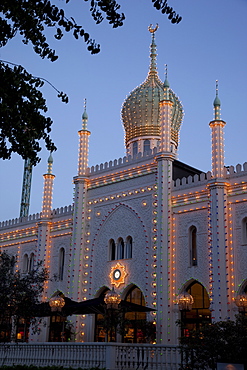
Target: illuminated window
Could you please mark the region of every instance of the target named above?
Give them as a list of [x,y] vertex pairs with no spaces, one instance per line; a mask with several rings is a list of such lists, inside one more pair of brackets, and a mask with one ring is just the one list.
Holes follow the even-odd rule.
[[132,237],[130,236],[129,235],[126,239],[126,258],[132,258]]
[[242,238],[243,244],[247,244],[247,217],[245,217],[242,221]]
[[28,256],[26,253],[23,258],[23,273],[27,273],[28,271]]
[[148,152],[150,149],[150,140],[144,140],[144,152]]
[[191,226],[189,230],[189,238],[190,256],[190,265],[193,266],[197,266],[197,230],[195,226]]
[[136,156],[138,153],[138,144],[136,140],[133,144],[133,156]]
[[108,246],[109,248],[109,260],[115,260],[116,258],[116,247],[115,242],[112,238],[111,240],[110,238]]
[[122,238],[119,238],[117,242],[117,259],[123,259],[124,257],[124,242]]
[[59,252],[59,273],[58,271],[59,276],[59,280],[61,281],[63,280],[64,272],[64,267],[65,255],[65,251],[63,247],[62,247]]

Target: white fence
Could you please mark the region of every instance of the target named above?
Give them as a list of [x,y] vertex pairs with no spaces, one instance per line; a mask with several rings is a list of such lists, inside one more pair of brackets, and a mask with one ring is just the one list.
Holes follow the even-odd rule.
[[19,343],[17,344],[11,343],[0,344],[0,366],[5,365],[9,366],[16,365],[52,366],[77,367],[87,368],[94,367],[105,368],[108,370],[179,370],[180,360],[180,354],[178,346],[168,346],[141,344],[100,343]]

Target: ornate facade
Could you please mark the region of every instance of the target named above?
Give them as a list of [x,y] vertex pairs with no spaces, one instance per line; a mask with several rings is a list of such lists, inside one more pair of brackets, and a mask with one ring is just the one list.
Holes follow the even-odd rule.
[[[212,172],[204,173],[178,160],[179,131],[183,115],[182,105],[170,87],[166,77],[164,84],[159,78],[156,66],[155,30],[149,28],[152,35],[149,73],[146,80],[127,97],[122,108],[122,118],[125,131],[126,157],[88,168],[88,146],[90,133],[87,128],[88,117],[85,109],[82,118],[82,127],[79,133],[78,173],[74,178],[74,204],[68,207],[52,210],[53,175],[52,170],[52,157],[48,161],[48,170],[44,177],[44,188],[42,212],[37,215],[1,222],[0,249],[17,256],[18,262],[17,268],[26,273],[37,261],[43,260],[54,280],[46,283],[43,301],[47,301],[58,290],[75,301],[83,301],[99,297],[113,287],[122,298],[155,309],[152,313],[129,313],[130,324],[129,329],[122,337],[119,333],[115,339],[119,341],[143,341],[141,330],[135,323],[146,319],[156,323],[156,342],[160,344],[177,344],[180,333],[175,321],[181,318],[185,324],[185,331],[199,325],[203,321],[233,319],[238,310],[235,301],[236,296],[247,293],[247,164],[226,167],[224,163],[224,122],[220,115],[220,102],[217,88],[214,103],[215,116],[209,124],[212,132]],[[79,315],[70,317],[75,333],[75,340],[79,342],[105,341],[105,333],[102,328],[100,315]],[[39,335],[30,334],[29,341],[62,340],[56,333],[56,319],[50,317]],[[183,308],[183,296],[191,299],[189,310]]]

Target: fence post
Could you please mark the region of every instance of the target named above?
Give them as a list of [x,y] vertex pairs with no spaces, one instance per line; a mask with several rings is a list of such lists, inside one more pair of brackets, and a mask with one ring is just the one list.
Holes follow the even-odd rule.
[[105,362],[106,366],[106,370],[115,370],[116,368],[116,346],[111,343],[111,345],[106,345]]

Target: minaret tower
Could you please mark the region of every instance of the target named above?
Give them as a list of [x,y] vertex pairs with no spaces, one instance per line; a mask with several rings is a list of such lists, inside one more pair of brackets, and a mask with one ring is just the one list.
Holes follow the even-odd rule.
[[52,170],[53,160],[52,155],[51,153],[48,159],[48,164],[47,173],[43,175],[44,181],[43,201],[42,204],[42,218],[49,218],[50,216],[51,211],[52,207],[53,185],[55,175],[52,174]]
[[164,97],[160,104],[160,124],[161,132],[160,151],[157,156],[158,167],[157,176],[157,222],[158,226],[157,243],[157,273],[156,277],[157,301],[157,318],[156,322],[157,344],[161,344],[165,343],[174,342],[175,333],[170,330],[170,324],[173,320],[173,300],[174,302],[173,275],[174,271],[173,266],[172,222],[171,201],[172,169],[176,153],[172,150],[171,137],[172,113],[173,103],[171,99],[169,84],[167,77],[167,69],[166,71],[166,78],[164,84]]
[[212,174],[214,178],[219,178],[223,177],[224,173],[224,127],[226,123],[220,118],[220,108],[221,104],[220,100],[218,96],[218,81],[216,81],[216,96],[214,102],[214,120],[209,123],[210,129],[211,127],[212,139]]
[[[74,190],[74,202],[73,225],[72,242],[70,252],[69,271],[68,294],[73,300],[80,301],[90,298],[89,293],[89,282],[84,273],[88,273],[89,262],[86,258],[88,257],[87,253],[88,245],[86,245],[87,198],[88,176],[87,172],[88,168],[88,152],[90,131],[87,130],[88,115],[86,111],[86,99],[85,101],[84,111],[82,117],[82,129],[78,131],[79,139],[78,166],[78,174],[74,178],[75,189]],[[76,330],[79,334],[76,340],[82,342],[88,340],[84,335],[83,337],[79,329],[82,324],[85,325],[85,318],[79,316],[76,320],[75,324]]]
[[221,104],[218,95],[218,81],[216,81],[216,96],[214,100],[214,120],[209,123],[212,134],[212,178],[209,183],[209,251],[210,249],[209,257],[209,283],[210,305],[210,309],[212,313],[212,320],[215,321],[223,320],[229,316],[231,300],[230,282],[232,278],[230,273],[229,256],[228,218],[230,213],[227,209],[227,193],[228,183],[225,177],[224,158],[224,127],[226,123],[220,118],[220,108]]

